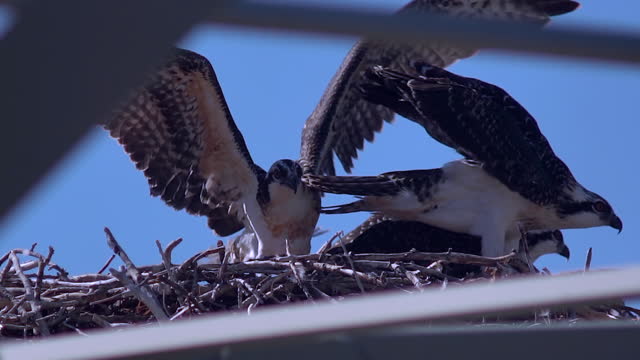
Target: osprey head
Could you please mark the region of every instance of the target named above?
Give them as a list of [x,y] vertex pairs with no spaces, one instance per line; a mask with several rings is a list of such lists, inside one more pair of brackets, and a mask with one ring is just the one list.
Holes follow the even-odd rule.
[[601,226],[609,226],[621,232],[623,227],[621,219],[616,215],[611,206],[604,198],[599,195],[582,188],[573,193],[580,196],[573,196],[574,199],[570,199],[559,204],[557,208],[558,214],[566,228],[583,228]]
[[570,256],[570,250],[564,242],[563,235],[560,230],[547,230],[543,231],[529,231],[527,234],[527,241],[530,257],[533,262],[543,255],[556,253],[569,260]]
[[271,167],[268,172],[265,180],[267,185],[276,184],[284,186],[291,189],[295,194],[301,181],[302,173],[302,167],[295,161],[287,159],[283,159],[275,162]]

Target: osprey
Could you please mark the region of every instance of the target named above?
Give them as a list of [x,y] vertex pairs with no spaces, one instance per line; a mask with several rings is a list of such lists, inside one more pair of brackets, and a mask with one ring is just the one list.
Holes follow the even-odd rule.
[[[309,253],[310,239],[319,215],[320,193],[300,182],[302,174],[334,174],[333,153],[337,155],[346,171],[350,171],[357,149],[362,149],[364,139],[372,142],[374,132],[380,131],[383,121],[391,121],[394,112],[382,106],[369,103],[361,99],[357,87],[363,70],[376,63],[405,69],[414,57],[420,57],[442,66],[473,54],[476,49],[464,49],[437,43],[426,45],[402,45],[361,40],[350,52],[332,80],[316,108],[306,121],[303,131],[300,159],[296,161],[287,159],[276,161],[267,172],[254,163],[242,136],[235,124],[211,65],[204,57],[186,50],[176,50],[163,67],[153,74],[145,86],[138,89],[105,125],[147,177],[153,196],[160,196],[169,206],[208,217],[209,226],[221,236],[227,236],[247,227],[257,234],[259,247],[253,257]],[[501,19],[543,24],[552,16],[574,11],[577,2],[564,0],[465,0],[455,2],[439,0],[413,0],[400,11],[433,11],[454,16]]]
[[[481,254],[481,239],[476,236],[452,232],[417,221],[394,221],[378,215],[374,215],[340,239],[347,251],[355,253],[397,253],[408,252],[413,249],[423,252],[443,252],[450,251],[479,255]],[[570,256],[570,251],[564,241],[561,230],[546,230],[544,231],[533,231],[526,233],[526,238],[529,256],[532,262],[547,254],[559,254],[568,260]],[[344,251],[341,244],[335,244],[331,247],[319,250],[319,252],[340,253]],[[524,252],[522,248],[518,255],[524,260]]]
[[366,99],[389,107],[401,115],[423,126],[432,137],[462,154],[466,159],[448,163],[438,169],[391,172],[371,177],[328,177],[310,176],[307,181],[324,191],[365,196],[360,200],[350,204],[327,208],[326,213],[343,213],[357,211],[379,212],[395,220],[415,220],[456,232],[465,233],[482,237],[482,255],[499,256],[517,248],[521,231],[592,227],[606,225],[622,231],[622,222],[605,199],[588,190],[577,181],[563,161],[556,156],[531,115],[501,88],[481,81],[456,75],[440,68],[424,64],[417,64],[417,75],[409,75],[376,66],[367,76],[369,82],[362,86]]
[[[400,253],[415,250],[425,252],[443,252],[452,251],[477,255],[481,255],[481,241],[479,237],[466,234],[455,233],[416,221],[393,221],[377,215],[373,215],[368,219],[341,239],[347,251],[355,254],[370,253]],[[526,254],[522,249],[517,253],[521,265],[534,262],[540,257],[546,254],[558,254],[569,260],[570,252],[563,239],[561,231],[554,231],[531,231],[526,234],[528,253]],[[464,277],[469,273],[478,273],[482,271],[480,266],[449,263],[443,265],[443,273],[457,277]],[[336,244],[332,247],[318,251],[334,254],[340,254],[345,251],[340,244]],[[429,266],[430,262],[417,262],[418,265]]]
[[203,57],[191,51],[177,49],[160,69],[153,74],[145,86],[136,90],[125,105],[120,108],[105,126],[113,137],[117,138],[136,165],[147,177],[152,195],[159,196],[169,205],[177,209],[186,209],[189,213],[207,216],[209,226],[220,235],[227,236],[249,226],[257,235],[258,246],[251,258],[290,254],[305,254],[310,252],[310,239],[319,216],[320,194],[301,183],[302,169],[297,161],[285,159],[276,161],[267,172],[254,163],[240,131],[236,127],[211,64]]

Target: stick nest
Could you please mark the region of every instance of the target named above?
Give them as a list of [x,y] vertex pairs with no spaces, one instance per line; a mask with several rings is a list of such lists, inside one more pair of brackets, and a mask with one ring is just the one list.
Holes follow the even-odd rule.
[[[46,256],[35,251],[35,245],[30,249],[14,249],[0,258],[0,267],[4,265],[0,274],[0,335],[4,337],[24,338],[70,332],[82,333],[93,328],[107,328],[168,321],[196,316],[203,313],[231,311],[251,311],[258,307],[296,302],[339,301],[349,296],[364,296],[368,293],[390,289],[401,289],[408,292],[418,292],[431,287],[444,288],[517,275],[528,268],[514,265],[515,255],[492,258],[451,252],[441,253],[410,252],[398,254],[313,254],[239,263],[203,264],[199,260],[212,256],[224,257],[224,246],[204,251],[179,264],[172,263],[172,251],[182,240],[172,241],[165,249],[157,242],[162,264],[147,266],[135,266],[109,230],[105,229],[107,241],[114,254],[98,273],[72,276],[63,268],[51,261],[55,250],[49,248]],[[527,322],[576,321],[598,319],[627,319],[640,320],[640,312],[619,302],[553,311],[540,311],[517,317],[483,318],[481,322]],[[448,274],[447,265],[480,266],[482,270],[459,277]],[[117,255],[126,264],[118,269],[110,268],[108,274],[103,273]],[[551,276],[546,269],[537,276]]]

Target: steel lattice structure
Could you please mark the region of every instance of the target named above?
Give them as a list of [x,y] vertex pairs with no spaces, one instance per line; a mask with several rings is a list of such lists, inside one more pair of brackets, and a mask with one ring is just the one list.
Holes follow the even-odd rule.
[[[82,136],[90,126],[118,101],[119,96],[142,80],[144,72],[195,24],[205,22],[337,35],[354,35],[385,39],[438,40],[520,52],[558,55],[636,64],[640,63],[640,35],[603,33],[587,29],[571,28],[541,31],[522,25],[482,21],[471,21],[405,16],[390,18],[378,13],[218,0],[213,2],[201,0],[160,4],[150,7],[145,3],[129,2],[118,6],[82,1],[51,2],[21,1],[15,3],[16,24],[0,43],[0,94],[0,110],[3,119],[0,132],[1,160],[5,168],[22,168],[10,177],[3,177],[3,195],[0,205],[2,218]],[[245,358],[277,354],[280,358],[355,356],[383,358],[401,354],[392,350],[403,346],[409,356],[422,356],[426,348],[430,357],[473,356],[503,358],[538,359],[551,348],[556,356],[603,357],[615,348],[617,359],[632,358],[635,344],[628,339],[640,335],[638,324],[566,326],[532,329],[496,328],[492,329],[397,327],[425,319],[449,319],[482,314],[529,309],[533,307],[565,305],[630,296],[640,296],[640,267],[623,270],[561,276],[548,279],[526,279],[415,295],[387,294],[331,304],[295,306],[263,310],[251,316],[225,315],[169,324],[164,326],[130,329],[120,332],[104,332],[88,338],[71,336],[39,341],[33,344],[5,344],[0,350],[3,359],[46,357],[52,359],[215,358]],[[64,126],[50,122],[50,112],[67,121]],[[385,304],[403,304],[392,311]],[[22,149],[20,159],[14,155],[17,148]],[[74,99],[74,107],[67,106],[69,99]],[[120,53],[128,53],[125,64]],[[41,61],[43,53],[48,55],[47,61]],[[36,146],[23,146],[27,140]],[[521,354],[520,349],[532,350]]]

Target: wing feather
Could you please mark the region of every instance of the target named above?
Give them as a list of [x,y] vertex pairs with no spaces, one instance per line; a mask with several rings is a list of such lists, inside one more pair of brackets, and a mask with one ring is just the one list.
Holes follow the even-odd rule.
[[[363,148],[364,140],[373,141],[375,133],[381,131],[384,123],[393,121],[393,112],[381,105],[369,103],[361,98],[357,88],[363,83],[362,73],[375,64],[406,72],[413,70],[412,61],[418,59],[439,67],[445,67],[460,59],[473,55],[478,50],[452,46],[446,43],[416,44],[407,45],[395,43],[385,43],[362,40],[352,48],[329,84],[319,103],[307,120],[303,132],[301,151],[305,173],[335,175],[335,168],[332,154],[336,154],[345,171],[349,173],[353,166],[353,161],[357,156],[357,151]],[[471,18],[498,19],[532,23],[542,25],[549,21],[549,17],[570,12],[577,8],[578,2],[564,0],[413,0],[398,12],[434,12],[458,17]]]
[[208,217],[210,227],[223,236],[229,235],[243,228],[243,216],[238,205],[239,199],[256,193],[258,180],[265,172],[254,164],[241,133],[234,122],[213,69],[207,59],[191,51],[176,49],[163,66],[151,75],[147,84],[136,90],[105,124],[105,128],[120,142],[139,170],[143,171],[149,183],[151,195],[160,197],[169,205],[177,209],[184,209],[190,213]]

